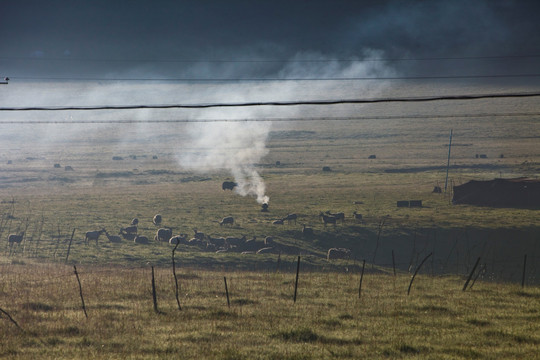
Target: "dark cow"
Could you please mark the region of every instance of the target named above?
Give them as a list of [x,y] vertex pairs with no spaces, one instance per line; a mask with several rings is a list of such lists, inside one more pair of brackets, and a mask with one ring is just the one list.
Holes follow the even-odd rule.
[[224,183],[223,181],[222,188],[224,190],[233,190],[238,184],[235,182],[229,181],[225,181]]

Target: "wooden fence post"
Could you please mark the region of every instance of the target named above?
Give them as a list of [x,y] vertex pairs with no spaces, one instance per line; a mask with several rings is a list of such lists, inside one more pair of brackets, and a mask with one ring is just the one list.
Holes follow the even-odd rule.
[[407,295],[411,294],[410,293],[411,288],[414,280],[419,270],[427,259],[433,254],[431,253],[425,257],[415,271],[414,275],[412,277],[408,288]]
[[359,285],[359,289],[358,296],[360,299],[361,295],[362,285],[364,273],[365,267],[365,260],[364,258],[363,262],[361,274]]
[[79,290],[82,304],[82,308],[86,318],[88,318],[87,312],[86,310],[85,303],[82,291],[82,287],[78,274],[75,264],[74,266],[74,272],[79,286]]
[[393,274],[395,278],[396,276],[396,269],[395,258],[394,251],[392,248],[392,258],[393,270]]
[[226,277],[224,277],[225,290],[226,294],[227,302],[228,307],[230,308],[230,301],[228,289]]
[[72,243],[75,231],[76,231],[76,228],[74,228],[71,236],[67,251],[65,262],[67,264],[70,252],[70,250]]
[[154,310],[157,314],[159,312],[157,302],[157,298],[155,282],[154,267],[155,266],[151,266],[152,280],[152,287],[153,305]]
[[468,285],[478,265],[480,261],[480,257],[479,256],[474,266],[465,283],[462,290],[465,291],[466,291]]
[[297,297],[297,292],[299,276],[300,262],[300,256],[298,256],[297,265],[296,278],[295,283],[294,296],[293,301],[295,304]]
[[178,240],[172,251],[172,270],[175,281],[175,295],[178,308],[178,310],[182,310],[179,299],[179,288],[178,281],[176,273],[175,258],[175,252],[179,244]]
[[525,253],[524,258],[523,264],[522,281],[522,288],[526,287],[525,286],[526,270],[527,256]]

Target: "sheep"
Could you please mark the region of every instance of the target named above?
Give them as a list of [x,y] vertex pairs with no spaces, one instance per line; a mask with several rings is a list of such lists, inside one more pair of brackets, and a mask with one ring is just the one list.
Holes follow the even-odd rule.
[[173,245],[180,244],[187,244],[187,235],[185,234],[182,234],[171,237],[169,240],[169,244]]
[[134,238],[134,243],[139,244],[149,244],[149,240],[148,237],[140,235],[136,235]]
[[353,213],[353,215],[357,222],[358,220],[359,222],[363,220],[363,218],[362,214],[358,214],[355,210]]
[[324,224],[325,228],[328,223],[335,225],[333,226],[335,227],[337,222],[337,218],[333,216],[327,215],[321,212],[319,216],[322,220]]
[[224,181],[222,185],[222,190],[233,190],[237,185],[237,183],[230,181]]
[[289,225],[293,220],[296,225],[297,215],[298,214],[293,213],[292,214],[288,214],[286,217],[282,218],[283,223],[285,221],[287,221]]
[[332,259],[349,259],[351,254],[351,250],[344,248],[330,248],[328,251],[327,255],[327,259],[328,261]]
[[131,226],[130,226],[123,228],[120,229],[120,236],[122,233],[129,234],[137,234],[138,228],[137,230],[137,226],[133,225]]
[[153,218],[153,221],[154,225],[159,226],[161,224],[162,220],[162,216],[160,214],[156,214]]
[[345,219],[345,214],[342,212],[336,213],[332,213],[329,211],[327,211],[326,214],[330,216],[333,216],[337,219],[335,220],[339,220],[343,223]]
[[263,247],[262,244],[263,246],[262,242],[256,240],[256,236],[252,236],[254,237],[251,239],[246,240],[242,247],[241,246],[241,250],[246,251],[251,251],[255,252],[259,249]]
[[305,237],[312,237],[314,234],[313,229],[311,227],[307,227],[304,223],[303,225],[302,234]]
[[198,230],[196,229],[194,229],[194,233],[195,233],[194,237],[199,240],[205,240],[206,236],[203,232],[198,232]]
[[283,219],[279,219],[274,221],[271,223],[274,225],[284,225],[284,223]]
[[229,217],[225,217],[219,222],[220,226],[222,226],[228,224],[232,226],[234,223],[234,218],[231,216],[227,216]]
[[273,247],[264,247],[256,251],[256,254],[261,254],[274,253],[275,251]]
[[137,226],[139,221],[138,218],[134,218],[131,223],[131,225]]
[[120,231],[119,234],[124,240],[128,240],[130,241],[134,240],[137,235],[136,233],[128,233]]
[[228,247],[229,245],[226,240],[226,239],[222,237],[214,238],[212,236],[208,235],[207,237],[209,242],[213,244],[217,247],[220,248],[224,247]]
[[267,246],[274,244],[274,240],[272,236],[266,236],[264,240],[264,245]]
[[154,241],[169,241],[169,240],[172,236],[172,229],[168,228],[161,228],[159,229],[158,229],[154,238]]
[[105,228],[97,231],[90,231],[86,232],[85,237],[85,242],[88,246],[88,244],[90,240],[95,240],[96,242],[96,246],[98,243],[98,239],[100,235],[106,232]]
[[232,237],[228,237],[225,239],[228,245],[236,247],[241,246],[246,242],[246,236],[244,235],[243,234],[242,238]]
[[120,243],[121,241],[121,237],[116,235],[108,235],[110,234],[106,231],[105,230],[105,234],[109,241],[113,243]]

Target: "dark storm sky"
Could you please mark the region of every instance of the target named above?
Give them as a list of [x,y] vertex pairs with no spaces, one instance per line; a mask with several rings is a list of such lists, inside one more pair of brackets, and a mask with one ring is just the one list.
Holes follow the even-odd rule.
[[221,72],[236,76],[268,76],[278,71],[282,64],[276,62],[260,63],[255,62],[213,63],[206,67],[201,65],[210,61],[233,60],[301,60],[362,59],[370,52],[378,58],[419,58],[525,56],[516,58],[448,60],[395,61],[390,64],[406,75],[497,73],[540,73],[540,57],[529,57],[540,54],[540,1],[473,0],[419,1],[280,1],[201,0],[197,1],[88,0],[54,1],[1,0],[0,5],[0,76],[22,77],[41,76],[154,76],[161,77],[186,75],[202,77]]

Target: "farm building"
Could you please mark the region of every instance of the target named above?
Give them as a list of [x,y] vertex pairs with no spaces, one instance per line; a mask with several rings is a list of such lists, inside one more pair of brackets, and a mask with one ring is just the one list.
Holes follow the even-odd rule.
[[472,180],[462,185],[453,187],[453,204],[468,204],[486,206],[507,207],[535,207],[540,206],[540,179],[534,179],[523,178],[505,179],[499,178],[487,181],[478,181]]

